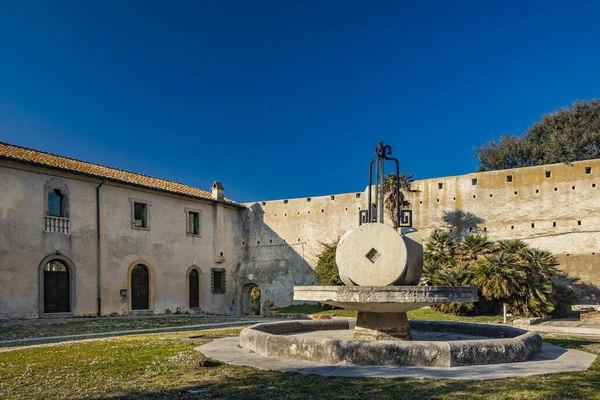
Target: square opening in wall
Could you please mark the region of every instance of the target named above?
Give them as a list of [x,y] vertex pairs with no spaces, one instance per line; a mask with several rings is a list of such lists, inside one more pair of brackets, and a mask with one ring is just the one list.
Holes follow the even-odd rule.
[[556,227],[556,222],[553,222],[553,227]]
[[309,202],[311,201],[311,198],[306,198],[306,201]]
[[331,197],[330,195],[330,200],[335,200],[335,196],[333,194]]
[[478,184],[478,180],[475,178],[473,179],[472,180],[472,185],[476,185]]
[[263,206],[267,205],[265,204],[267,203],[263,201],[261,204]]
[[288,204],[288,200],[283,200],[283,204]]
[[591,174],[592,172],[592,167],[585,167],[585,174]]
[[360,198],[361,197],[361,193],[356,193],[356,198]]
[[444,185],[443,183],[438,183],[438,189],[443,189]]
[[550,178],[551,176],[551,171],[545,171],[545,176],[546,178]]
[[511,182],[513,181],[513,176],[511,175],[507,175],[506,178],[506,182],[510,183]]

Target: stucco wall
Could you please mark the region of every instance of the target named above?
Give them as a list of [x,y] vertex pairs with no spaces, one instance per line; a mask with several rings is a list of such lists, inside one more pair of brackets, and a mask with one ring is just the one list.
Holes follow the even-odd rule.
[[[150,312],[162,313],[188,310],[187,274],[192,265],[201,272],[200,306],[204,311],[216,313],[233,313],[235,309],[235,284],[234,273],[242,254],[240,212],[235,208],[108,182],[101,187],[101,272],[102,314],[125,314],[131,311],[130,299],[129,272],[131,267],[139,263],[147,265],[151,274]],[[0,165],[0,317],[37,317],[40,310],[39,280],[41,260],[57,252],[71,260],[74,270],[75,297],[72,311],[74,315],[97,315],[96,187],[100,181],[66,173],[11,162],[3,161]],[[51,178],[60,178],[70,190],[70,234],[44,232],[44,185]],[[149,230],[133,229],[130,198],[149,201]],[[226,294],[211,293],[210,271],[213,267],[226,269]],[[186,232],[186,208],[200,211],[200,236],[189,236]],[[120,289],[128,289],[128,297],[120,297]]]
[[[415,181],[411,187],[419,192],[408,197],[412,204],[414,225],[426,239],[433,230],[448,226],[443,220],[445,212],[460,210],[471,214],[481,220],[475,230],[486,233],[493,239],[522,239],[534,246],[547,249],[558,255],[563,269],[586,282],[600,286],[600,255],[600,219],[600,160],[589,161],[497,171]],[[257,246],[258,240],[262,244],[272,239],[292,243],[304,243],[301,247],[291,247],[311,268],[315,267],[320,249],[320,242],[327,242],[358,225],[358,211],[366,208],[366,189],[357,197],[356,193],[306,198],[249,203],[252,212],[269,228],[250,226],[251,246]],[[259,257],[263,262],[262,267],[267,269],[273,268],[267,257]],[[550,177],[546,177],[546,171],[550,171]],[[513,176],[509,183],[507,175]],[[592,170],[586,173],[586,167]]]

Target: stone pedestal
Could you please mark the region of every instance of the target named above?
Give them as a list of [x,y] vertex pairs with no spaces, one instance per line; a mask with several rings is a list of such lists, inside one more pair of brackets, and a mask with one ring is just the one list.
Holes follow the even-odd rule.
[[411,335],[406,312],[389,313],[359,312],[358,315],[354,333],[354,340],[411,340]]

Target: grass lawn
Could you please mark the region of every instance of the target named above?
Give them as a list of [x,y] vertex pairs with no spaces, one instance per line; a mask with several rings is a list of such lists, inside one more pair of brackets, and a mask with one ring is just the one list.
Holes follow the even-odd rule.
[[148,329],[164,327],[172,327],[210,323],[219,323],[236,321],[240,319],[216,316],[189,316],[179,315],[168,317],[163,316],[151,317],[113,317],[91,318],[75,318],[63,320],[36,320],[10,321],[0,325],[0,340],[6,340],[35,337],[41,337],[71,335],[90,333],[96,333],[142,329]]
[[[459,316],[443,313],[426,308],[410,311],[407,314],[409,319],[418,320],[454,321],[459,321],[479,323],[502,323],[502,316],[489,316],[485,315],[471,316]],[[286,313],[299,314],[333,314],[337,316],[352,317],[357,317],[357,311],[341,309],[336,309],[332,310],[318,305],[294,305],[283,308],[277,309],[277,313],[288,314]]]
[[[589,399],[600,398],[600,363],[597,359],[588,371],[544,376],[480,382],[468,381],[413,379],[347,378],[332,378],[257,370],[249,367],[232,366],[208,360],[193,348],[212,337],[237,335],[241,327],[180,333],[166,333],[130,336],[84,342],[26,348],[0,353],[0,399],[150,399],[352,399],[493,399]],[[554,344],[600,354],[600,341],[583,339],[545,339]],[[201,391],[189,394],[189,389]]]

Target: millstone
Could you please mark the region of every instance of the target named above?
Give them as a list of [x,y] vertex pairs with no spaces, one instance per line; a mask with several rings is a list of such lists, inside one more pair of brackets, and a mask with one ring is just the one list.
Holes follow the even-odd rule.
[[336,260],[341,280],[348,286],[386,286],[394,283],[400,279],[406,271],[408,262],[407,249],[404,239],[398,232],[389,226],[377,223],[369,223],[360,226],[344,235],[341,239],[337,249]]

